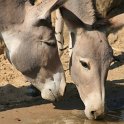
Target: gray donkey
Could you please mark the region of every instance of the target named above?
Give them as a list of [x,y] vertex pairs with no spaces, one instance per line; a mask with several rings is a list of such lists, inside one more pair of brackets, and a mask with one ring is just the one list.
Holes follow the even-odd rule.
[[54,34],[54,29],[52,26],[50,18],[50,13],[56,8],[64,2],[66,1],[64,0],[42,0],[41,4],[36,5],[34,0],[0,0],[0,31],[7,48],[7,56],[9,60],[35,87],[41,91],[41,94],[42,98],[53,101],[57,99],[64,94],[65,85],[66,87],[64,72],[58,53],[56,40]]
[[[111,63],[114,59],[113,56],[113,52],[107,40],[105,29],[109,26],[109,22],[105,19],[101,18],[96,15],[92,0],[69,0],[58,10],[57,11],[57,15],[61,14],[69,30],[70,36],[70,47],[69,45],[70,51],[70,58],[71,56],[70,65],[70,70],[71,76],[78,90],[80,96],[85,105],[85,112],[86,116],[90,119],[96,119],[100,117],[104,114],[105,94],[105,89],[104,85],[106,80],[109,67]],[[62,47],[61,45],[63,40],[61,40],[61,34],[62,29],[59,27],[62,27],[63,23],[61,23],[61,16],[57,17],[57,21],[56,26],[57,26],[56,33],[58,44]]]

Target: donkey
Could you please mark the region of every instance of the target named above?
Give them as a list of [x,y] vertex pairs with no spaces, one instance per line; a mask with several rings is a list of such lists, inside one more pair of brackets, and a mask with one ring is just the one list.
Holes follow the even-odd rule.
[[6,45],[7,49],[6,53],[9,60],[31,83],[34,86],[39,90],[41,91],[41,95],[43,99],[48,99],[46,100],[54,101],[58,99],[64,94],[65,87],[66,85],[64,72],[58,53],[56,40],[54,34],[54,29],[52,26],[50,18],[50,13],[56,8],[64,2],[66,1],[64,0],[43,0],[39,4],[35,4],[35,0],[0,0],[0,31],[3,39]]
[[[101,18],[97,18],[94,8],[92,0],[69,0],[62,6],[61,6],[57,13],[60,11],[60,13],[62,16],[69,30],[70,34],[70,42],[71,46],[69,46],[70,50],[70,71],[72,79],[78,90],[80,96],[85,105],[85,112],[86,116],[90,119],[96,119],[102,116],[104,114],[105,94],[105,89],[104,85],[106,80],[109,67],[111,63],[114,59],[113,55],[113,51],[107,40],[105,29],[108,25],[109,27],[109,22]],[[59,31],[62,31],[60,27]],[[60,19],[56,21],[61,21]],[[57,22],[58,24],[61,22]],[[57,28],[56,31],[58,31]]]

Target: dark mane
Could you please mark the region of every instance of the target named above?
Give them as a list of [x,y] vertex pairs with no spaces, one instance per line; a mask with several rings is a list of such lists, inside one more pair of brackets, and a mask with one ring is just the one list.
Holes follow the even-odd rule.
[[92,29],[95,29],[100,30],[104,28],[104,29],[107,28],[107,27],[112,25],[110,21],[106,18],[100,18],[96,20],[92,26]]
[[24,4],[27,0],[16,0],[16,1],[19,6]]
[[107,17],[103,17],[98,11],[96,5],[97,7],[96,0],[92,0],[93,5],[92,3],[93,6],[95,17],[96,20],[94,22],[92,26],[93,29],[97,29],[98,30],[103,28],[107,28],[106,27],[111,25],[111,23],[110,23],[108,18]]

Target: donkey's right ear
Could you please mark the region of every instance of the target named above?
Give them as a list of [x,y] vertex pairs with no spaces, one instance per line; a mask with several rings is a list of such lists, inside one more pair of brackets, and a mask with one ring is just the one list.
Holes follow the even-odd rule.
[[116,29],[120,29],[124,27],[124,20],[123,22],[124,18],[124,13],[120,14],[109,19],[110,23],[111,23],[111,27],[110,28],[109,26],[110,30]]
[[39,13],[38,16],[39,14],[39,19],[47,18],[51,13],[53,11],[63,5],[67,0],[38,0],[42,2],[40,4],[39,2],[38,8],[41,8],[39,9]]

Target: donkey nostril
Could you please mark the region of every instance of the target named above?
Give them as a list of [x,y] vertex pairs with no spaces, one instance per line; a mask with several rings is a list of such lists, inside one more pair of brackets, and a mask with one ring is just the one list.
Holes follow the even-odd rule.
[[91,114],[95,120],[97,117],[96,111],[91,111]]
[[95,111],[91,111],[91,114],[94,114]]
[[91,114],[92,118],[96,120],[97,119],[98,120],[103,119],[104,115],[105,114],[98,114],[98,112],[96,111],[91,111]]

